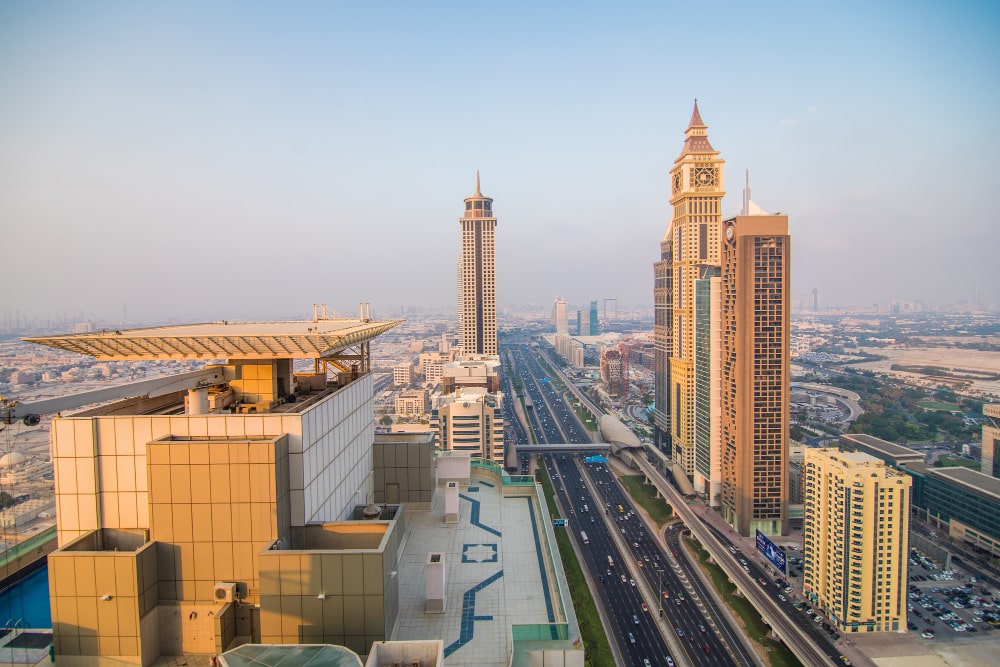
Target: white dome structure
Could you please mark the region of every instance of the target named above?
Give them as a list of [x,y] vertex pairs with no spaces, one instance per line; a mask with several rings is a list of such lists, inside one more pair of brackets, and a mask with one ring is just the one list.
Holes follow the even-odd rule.
[[6,468],[21,464],[27,461],[27,457],[23,454],[19,452],[11,452],[0,457],[0,468]]

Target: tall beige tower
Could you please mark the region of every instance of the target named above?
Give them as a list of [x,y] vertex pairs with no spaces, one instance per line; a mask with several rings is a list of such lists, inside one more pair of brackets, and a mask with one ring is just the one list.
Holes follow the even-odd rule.
[[720,265],[721,205],[724,194],[723,171],[724,162],[709,142],[696,100],[683,147],[671,171],[671,203],[673,210],[670,226],[661,243],[661,260],[654,265],[656,321],[654,328],[654,343],[657,351],[655,421],[659,445],[670,451],[675,463],[679,463],[690,477],[695,469],[695,281],[701,278],[705,268]]
[[787,215],[767,215],[753,204],[746,203],[743,209],[757,214],[737,216],[725,221],[722,249],[721,296],[721,503],[723,516],[741,535],[750,536],[758,530],[767,535],[787,534],[789,414],[789,311],[790,241]]
[[497,221],[492,212],[492,199],[481,194],[479,174],[477,170],[476,181],[476,192],[465,200],[465,210],[461,222],[461,251],[459,269],[459,329],[464,354],[497,354],[497,340],[495,276],[495,229]]
[[860,452],[843,452],[834,448],[818,449],[806,448],[803,468],[804,534],[804,596],[829,617],[830,622],[841,632],[906,632],[906,597],[910,496],[912,477],[887,467],[882,460]]

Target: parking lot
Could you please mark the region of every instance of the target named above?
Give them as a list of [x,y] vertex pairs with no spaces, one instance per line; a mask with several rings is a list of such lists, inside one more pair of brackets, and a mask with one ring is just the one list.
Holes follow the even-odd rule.
[[955,569],[942,569],[918,550],[913,550],[910,555],[908,593],[908,629],[928,641],[959,638],[1000,628],[1000,611],[993,603],[993,591],[975,578]]

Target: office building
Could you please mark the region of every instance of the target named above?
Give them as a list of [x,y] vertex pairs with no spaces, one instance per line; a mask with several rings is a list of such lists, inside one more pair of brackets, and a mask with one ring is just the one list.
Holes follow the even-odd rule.
[[803,470],[804,518],[804,544],[803,591],[809,602],[826,616],[839,632],[906,632],[908,543],[911,480],[908,475],[887,467],[881,460],[862,453],[841,451],[835,448],[806,449]]
[[996,478],[1000,478],[1000,404],[985,404],[983,408],[983,414],[986,420],[983,424],[982,432],[981,472]]
[[618,397],[622,395],[623,389],[623,368],[622,355],[620,350],[612,348],[604,351],[600,357],[600,368],[601,378],[608,395],[612,397]]
[[976,551],[984,551],[1000,558],[1000,479],[974,469],[963,467],[951,467],[937,468],[920,463],[908,463],[900,469],[910,474],[913,480],[913,495],[914,515]]
[[427,392],[423,390],[406,390],[399,393],[395,399],[395,412],[400,415],[409,416],[419,416],[427,413],[430,409],[430,404]]
[[477,170],[476,183],[476,192],[465,200],[465,210],[461,222],[461,251],[459,269],[459,326],[463,354],[497,354],[496,291],[495,260],[495,230],[497,221],[492,209],[493,199],[481,194],[479,174]]
[[553,310],[553,324],[557,334],[568,335],[568,318],[567,305],[565,301],[562,297],[556,297],[554,301]]
[[504,443],[503,396],[502,392],[491,393],[480,387],[460,387],[454,393],[441,396],[438,405],[431,413],[430,426],[437,434],[436,446],[441,450],[463,452],[504,465]]
[[661,243],[661,259],[654,266],[655,344],[657,352],[655,411],[656,441],[690,477],[695,469],[695,281],[701,277],[705,266],[720,266],[721,205],[724,194],[723,161],[710,144],[696,101],[682,150],[670,172],[672,213],[670,225]]
[[393,367],[393,377],[395,385],[408,385],[411,381],[411,374],[412,366],[409,362],[404,364],[400,364]]
[[445,363],[442,369],[442,394],[450,394],[463,387],[478,387],[486,389],[489,393],[494,393],[500,390],[499,372],[501,367],[499,355],[480,355],[476,357],[462,357],[454,361]]
[[790,241],[787,216],[765,214],[749,200],[749,187],[744,196],[744,214],[725,221],[722,248],[721,295],[722,318],[721,371],[721,391],[722,511],[727,521],[742,535],[751,536],[758,530],[767,535],[787,534],[790,356]]
[[576,312],[577,318],[577,335],[582,336],[590,335],[591,324],[590,323],[590,311],[586,309],[581,309]]
[[694,361],[695,377],[695,463],[693,473],[693,487],[714,507],[718,507],[721,497],[721,281],[719,267],[705,267],[695,285],[695,357]]
[[[600,325],[598,311],[598,302],[594,300],[590,302],[589,311],[590,312],[589,319],[589,336],[596,336],[600,335]],[[581,330],[580,335],[585,335]]]

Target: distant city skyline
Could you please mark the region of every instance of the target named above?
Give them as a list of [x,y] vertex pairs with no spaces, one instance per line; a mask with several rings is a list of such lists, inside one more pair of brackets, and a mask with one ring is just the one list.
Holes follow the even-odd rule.
[[[901,301],[1000,304],[994,249],[1000,240],[992,196],[1000,162],[999,88],[987,84],[1000,57],[1000,9],[990,2],[845,4],[811,10],[791,3],[728,7],[705,22],[704,7],[680,4],[466,7],[302,3],[293,8],[237,3],[142,5],[105,1],[79,5],[13,0],[0,5],[0,209],[7,283],[0,310],[43,319],[68,310],[93,319],[141,321],[301,316],[319,301],[353,316],[358,301],[369,301],[375,314],[396,312],[401,304],[454,308],[454,221],[475,169],[481,169],[504,225],[497,249],[497,308],[549,303],[559,293],[573,307],[613,296],[624,313],[631,305],[652,306],[651,267],[670,216],[669,171],[695,96],[725,155],[729,177],[722,215],[736,214],[746,171],[761,207],[789,215],[796,246],[792,264],[792,301],[808,307],[817,288],[820,308]],[[331,294],[295,289],[298,270],[340,286]],[[456,50],[456,39],[475,27],[490,37],[487,48]],[[271,255],[252,267],[235,258],[260,257]]]

